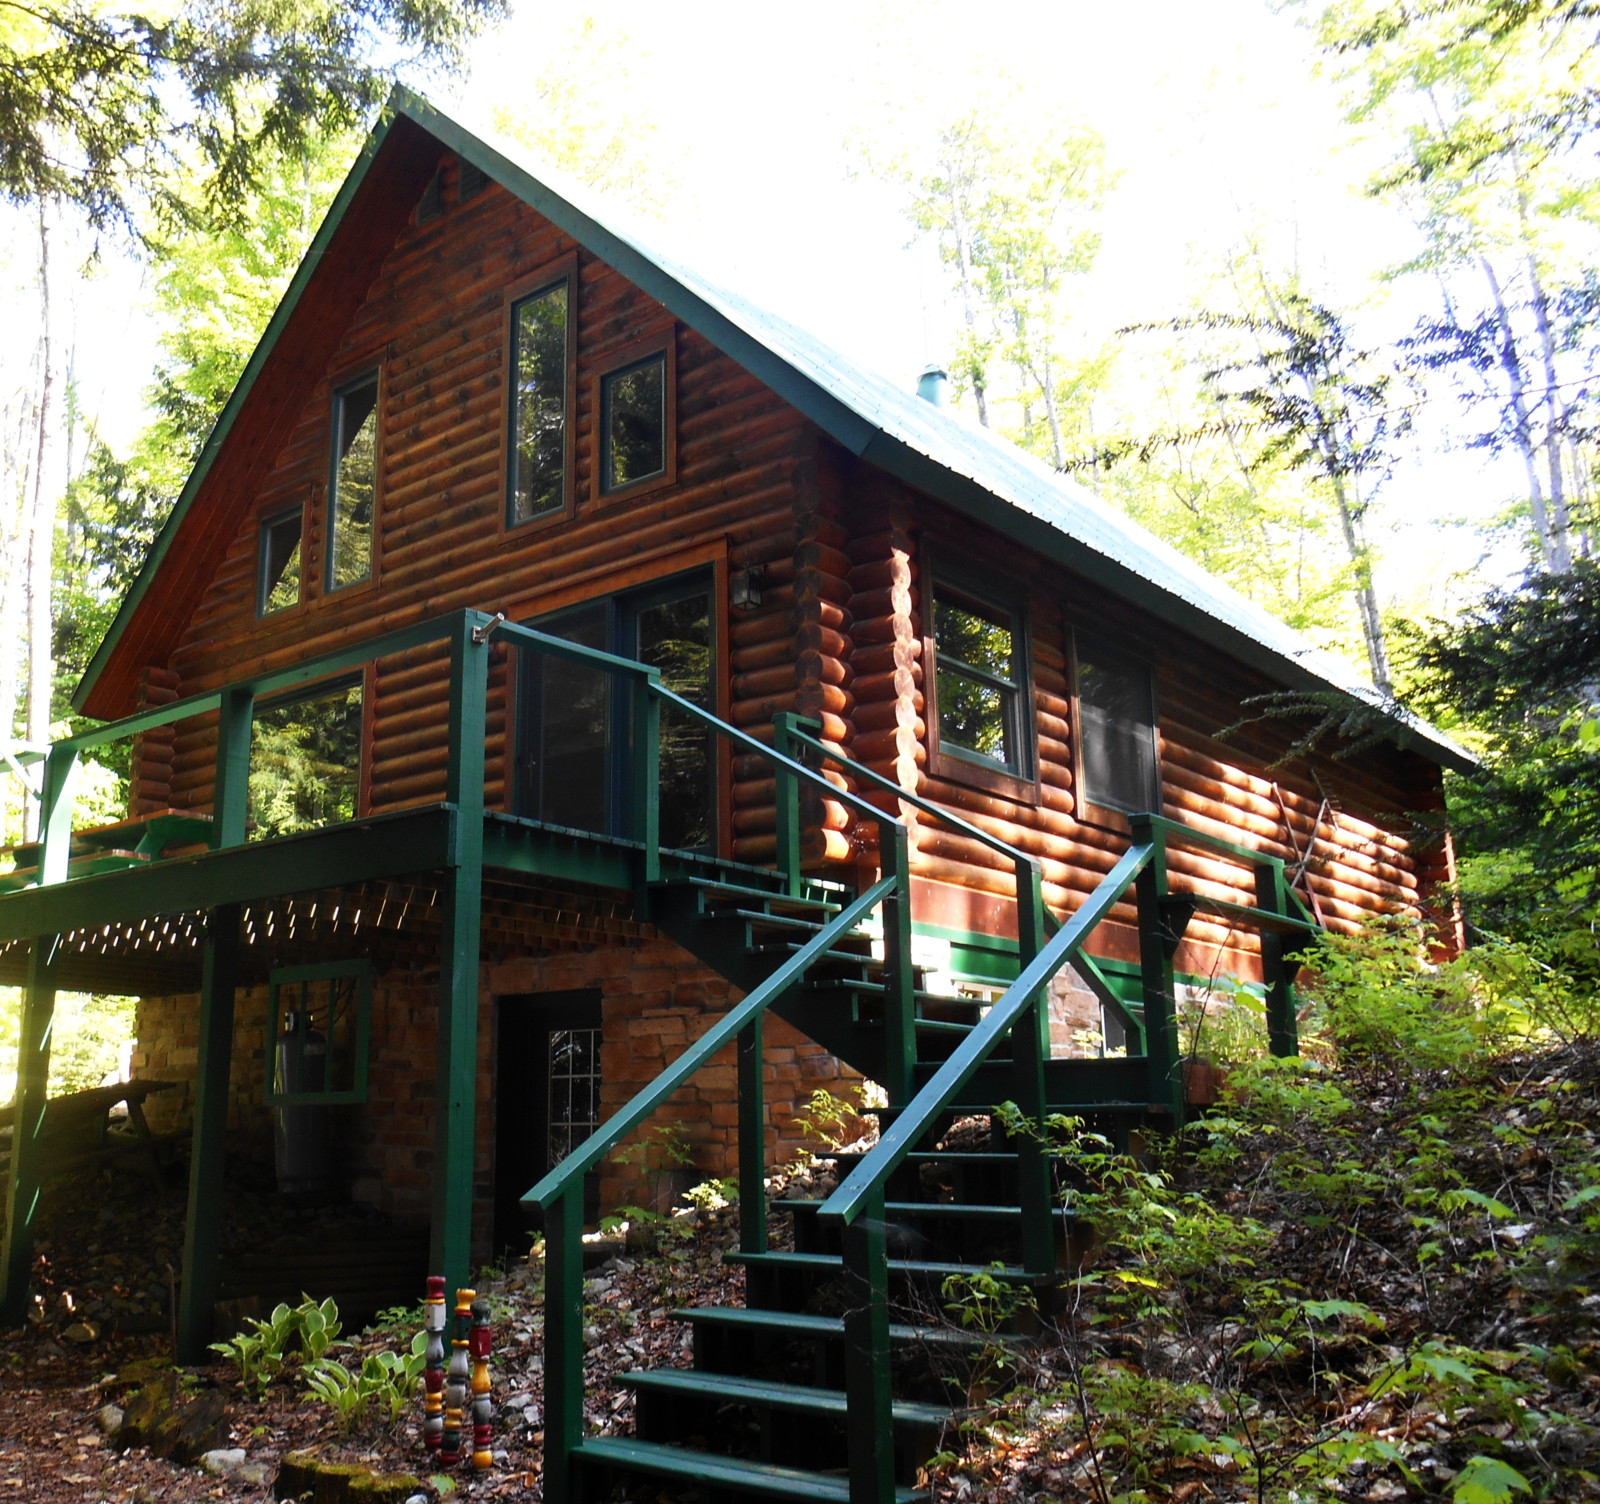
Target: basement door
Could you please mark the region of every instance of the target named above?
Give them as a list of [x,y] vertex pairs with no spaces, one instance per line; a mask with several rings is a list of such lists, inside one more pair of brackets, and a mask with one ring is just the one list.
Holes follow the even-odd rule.
[[[495,1057],[494,1200],[492,1250],[524,1257],[530,1244],[519,1199],[549,1170],[599,1126],[601,994],[597,988],[578,991],[507,995],[497,999]],[[585,1183],[584,1221],[598,1218],[598,1177],[590,1174]]]
[[[631,728],[626,685],[610,674],[523,650],[519,694],[518,810],[542,822],[605,834],[627,835],[631,827],[628,772]],[[709,571],[698,571],[529,622],[541,632],[658,667],[666,687],[700,707],[715,708],[711,578]],[[667,705],[661,716],[660,838],[664,847],[691,850],[713,847],[714,759],[709,730]]]

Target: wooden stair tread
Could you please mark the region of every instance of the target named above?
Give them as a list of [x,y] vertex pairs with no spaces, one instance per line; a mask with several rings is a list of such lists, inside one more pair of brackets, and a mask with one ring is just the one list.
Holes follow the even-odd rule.
[[[1016,1205],[948,1202],[891,1201],[885,1203],[885,1214],[909,1217],[964,1218],[984,1221],[1021,1219],[1021,1207]],[[792,1211],[813,1210],[825,1204],[822,1198],[782,1198],[771,1203],[774,1209]],[[1061,1207],[1052,1207],[1053,1215],[1069,1219],[1071,1214]]]
[[[844,1318],[781,1310],[735,1306],[704,1306],[671,1310],[670,1318],[692,1324],[701,1323],[728,1328],[821,1338],[844,1337]],[[1010,1341],[1005,1335],[995,1339],[959,1330],[891,1322],[889,1329],[891,1341],[899,1343],[923,1343],[952,1347],[981,1347],[991,1340]]]
[[[1028,1284],[1052,1281],[1058,1277],[1056,1273],[1034,1275],[1015,1265],[957,1263],[889,1258],[887,1262],[890,1273],[918,1276],[943,1277],[983,1274],[1012,1283]],[[724,1254],[725,1261],[739,1263],[749,1267],[812,1269],[833,1268],[843,1275],[846,1271],[842,1258],[836,1254],[792,1252],[734,1253]]]
[[[722,1488],[738,1489],[768,1497],[849,1504],[850,1490],[847,1478],[723,1456],[629,1438],[597,1437],[584,1439],[574,1450],[573,1457],[583,1461],[682,1478]],[[920,1504],[929,1498],[926,1490],[897,1487],[894,1491],[894,1504]]]
[[[848,1414],[848,1398],[844,1391],[719,1374],[697,1369],[658,1369],[623,1373],[618,1380],[630,1388],[662,1390],[761,1406],[836,1416]],[[899,1400],[892,1402],[895,1421],[909,1425],[940,1426],[951,1419],[950,1407]]]

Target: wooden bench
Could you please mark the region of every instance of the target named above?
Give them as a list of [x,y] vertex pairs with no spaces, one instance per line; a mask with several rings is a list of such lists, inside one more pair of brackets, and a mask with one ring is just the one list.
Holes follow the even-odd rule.
[[[175,1089],[177,1082],[134,1080],[57,1096],[46,1101],[41,1134],[40,1175],[132,1158],[143,1159],[156,1186],[164,1185],[164,1140],[152,1133],[143,1110],[143,1101],[154,1093]],[[9,1170],[15,1106],[0,1107],[0,1164]],[[112,1127],[113,1110],[121,1103],[127,1103],[126,1129]]]
[[[161,858],[171,846],[187,847],[208,844],[212,822],[209,815],[175,811],[162,811],[73,832],[69,848],[68,877],[88,876],[143,865]],[[15,891],[36,883],[42,843],[33,841],[10,847],[15,869],[0,876],[0,893]]]

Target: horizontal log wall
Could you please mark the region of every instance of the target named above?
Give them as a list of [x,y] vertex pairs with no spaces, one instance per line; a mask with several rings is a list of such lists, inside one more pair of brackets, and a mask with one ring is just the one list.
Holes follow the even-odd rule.
[[[1118,644],[1154,666],[1160,729],[1163,812],[1196,828],[1277,857],[1304,874],[1299,887],[1331,929],[1348,930],[1373,917],[1426,913],[1433,890],[1449,877],[1449,846],[1428,839],[1426,817],[1441,808],[1438,769],[1412,753],[1379,748],[1347,761],[1323,755],[1279,765],[1291,745],[1292,731],[1268,720],[1219,735],[1250,715],[1246,702],[1277,687],[1207,645],[1162,626],[1092,583],[1026,556],[980,527],[841,457],[836,462],[850,525],[849,665],[855,706],[851,751],[856,758],[1040,860],[1047,899],[1062,916],[1075,908],[1126,849],[1127,836],[1077,817],[1071,662],[1075,630]],[[1026,799],[970,777],[948,757],[930,767],[931,711],[924,696],[926,557],[960,559],[967,570],[1017,584],[1027,602],[1038,783]],[[913,871],[933,883],[1010,897],[1015,887],[1007,862],[980,844],[927,818],[914,821]],[[1191,970],[1253,970],[1256,938],[1200,916],[1179,961]],[[1198,853],[1172,852],[1173,886],[1236,902],[1253,899],[1249,870]],[[1135,958],[1130,909],[1124,905],[1104,939],[1106,953]]]
[[[447,175],[445,215],[405,231],[368,290],[327,370],[310,374],[288,439],[153,694],[191,692],[454,608],[504,609],[518,618],[629,586],[720,555],[729,571],[757,570],[762,604],[726,614],[721,710],[736,725],[766,739],[777,711],[814,716],[830,744],[1039,858],[1050,903],[1067,914],[1113,865],[1127,837],[1080,819],[1075,790],[1072,642],[1075,629],[1118,643],[1155,664],[1165,813],[1304,867],[1304,887],[1330,926],[1347,928],[1375,914],[1417,914],[1449,871],[1449,848],[1419,845],[1408,812],[1439,808],[1437,769],[1398,749],[1277,765],[1291,733],[1267,722],[1221,737],[1249,699],[1274,685],[1063,569],[1047,565],[835,448],[793,409],[634,287],[497,188],[457,207]],[[1028,612],[1037,785],[1025,799],[929,754],[932,717],[925,660],[926,559],[957,559],[1021,590]],[[508,532],[503,525],[506,288],[573,255],[579,268],[574,516]],[[642,338],[670,338],[677,365],[676,484],[608,504],[593,495],[597,371]],[[441,797],[446,763],[443,652],[422,651],[374,665],[368,677],[366,807],[375,811]],[[320,586],[333,382],[381,367],[381,494],[373,582],[325,597]],[[139,799],[205,809],[212,793],[215,717],[201,717],[143,748]],[[1010,895],[1007,864],[973,840],[906,811],[921,890]],[[744,861],[768,861],[775,850],[774,780],[760,757],[727,758],[726,851]],[[254,613],[259,522],[303,504],[303,604],[262,621]],[[812,803],[811,862],[872,866],[876,831],[832,800]],[[494,805],[512,801],[506,731],[513,713],[513,656],[500,652],[490,672],[488,796]],[[1250,897],[1246,873],[1211,857],[1175,853],[1174,882],[1234,901]],[[1187,965],[1248,965],[1253,944],[1223,925],[1196,920]],[[1127,929],[1109,932],[1109,951],[1133,954]]]
[[[815,438],[800,415],[697,335],[674,325],[666,310],[497,187],[457,207],[447,166],[444,215],[404,233],[350,323],[329,369],[309,376],[293,431],[190,624],[172,664],[186,693],[304,658],[364,636],[463,606],[528,618],[544,608],[675,573],[687,552],[700,562],[725,549],[729,569],[761,568],[764,601],[756,611],[731,613],[723,712],[758,732],[776,709],[796,706],[796,620],[815,616],[813,571],[824,563],[813,527],[802,541],[792,508],[797,485],[814,493]],[[577,252],[578,370],[573,518],[510,531],[503,527],[506,289]],[[631,345],[658,335],[673,340],[677,377],[677,484],[612,502],[594,496],[597,371]],[[444,719],[447,661],[443,651],[423,651],[376,665],[368,677],[366,809],[388,809],[442,798],[447,754]],[[333,383],[373,367],[381,369],[381,486],[372,583],[325,595],[321,587]],[[264,619],[255,616],[258,533],[261,520],[303,504],[302,605]],[[172,802],[198,809],[210,807],[215,722],[181,730],[170,756]],[[502,650],[491,672],[486,793],[493,808],[513,802],[505,751],[513,664]],[[772,846],[772,793],[750,769],[742,769],[731,794],[732,827]],[[805,705],[837,705],[821,671]]]

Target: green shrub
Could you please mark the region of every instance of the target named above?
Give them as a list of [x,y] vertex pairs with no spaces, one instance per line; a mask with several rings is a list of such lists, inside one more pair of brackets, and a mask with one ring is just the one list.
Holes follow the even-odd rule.
[[245,1387],[260,1396],[283,1371],[291,1358],[299,1357],[313,1363],[322,1360],[341,1330],[336,1304],[331,1297],[320,1303],[305,1295],[297,1308],[280,1302],[266,1320],[247,1318],[248,1329],[223,1342],[209,1344],[210,1348],[234,1364]]
[[376,1418],[392,1423],[401,1419],[411,1402],[426,1362],[427,1333],[416,1332],[406,1353],[383,1350],[366,1356],[357,1370],[352,1371],[339,1362],[324,1356],[306,1365],[307,1399],[324,1402],[333,1410],[340,1433],[349,1434]]

